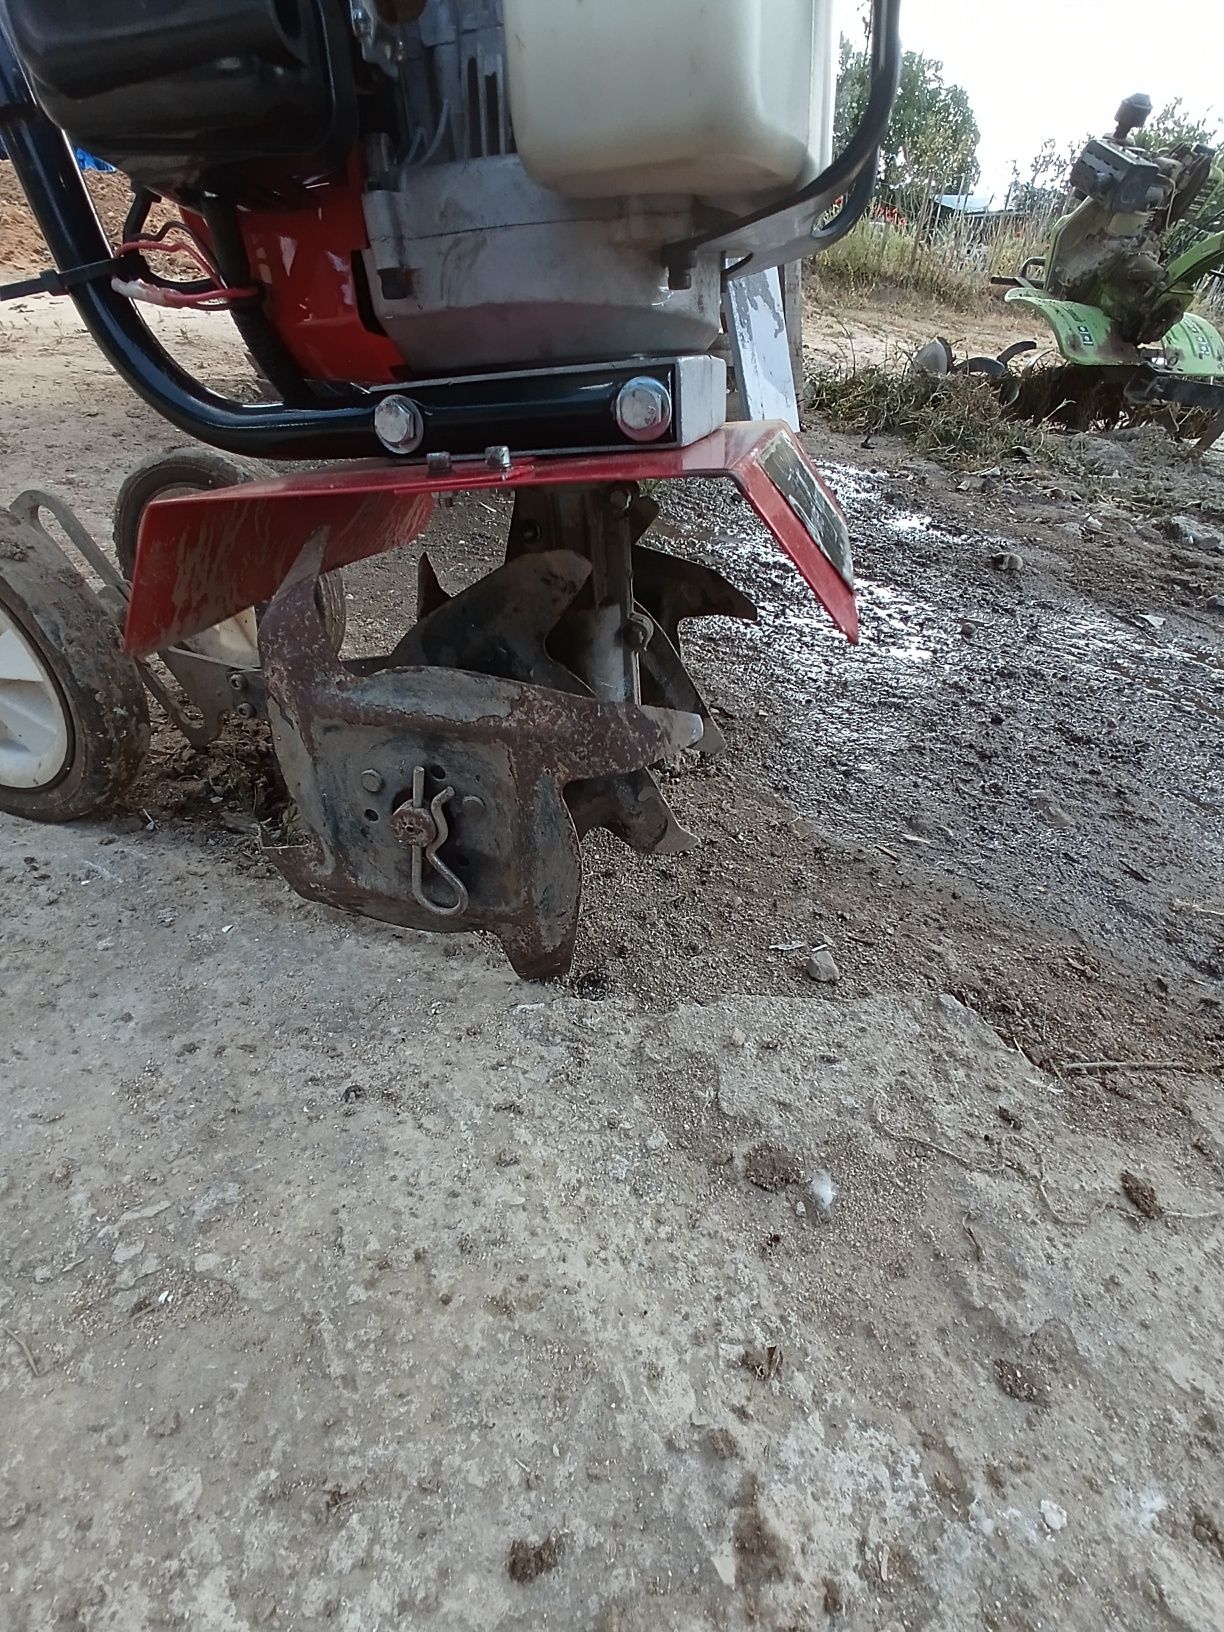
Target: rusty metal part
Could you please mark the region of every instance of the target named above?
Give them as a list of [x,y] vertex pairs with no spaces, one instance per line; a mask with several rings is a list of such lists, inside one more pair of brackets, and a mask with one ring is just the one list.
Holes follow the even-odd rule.
[[[530,979],[559,975],[570,966],[577,926],[581,883],[580,841],[562,790],[571,783],[628,775],[674,754],[699,739],[702,723],[695,715],[612,703],[571,691],[424,663],[354,674],[331,651],[314,599],[314,582],[327,554],[321,537],[305,549],[266,614],[259,634],[270,721],[280,766],[312,839],[269,853],[298,892],[339,908],[422,929],[482,929],[498,937],[517,972]],[[539,574],[543,601],[561,574],[579,572],[547,559],[509,564],[522,575]],[[370,769],[384,779],[381,792],[370,794],[360,779]],[[459,898],[450,878],[468,893],[461,910],[447,911]]]
[[612,454],[555,458],[515,458],[509,471],[490,471],[481,460],[455,460],[449,472],[409,463],[357,463],[151,503],[143,519],[125,635],[125,649],[139,656],[172,646],[252,604],[268,601],[308,542],[322,542],[325,571],[408,542],[425,528],[436,494],[471,490],[616,485],[631,491],[633,482],[727,476],[734,481],[836,623],[853,642],[859,636],[845,518],[793,434],[784,425],[733,424],[684,449],[637,448]]
[[715,570],[638,544],[633,551],[634,597],[654,623],[654,633],[640,660],[642,700],[650,704],[699,712],[705,727],[698,749],[708,757],[721,753],[726,740],[682,660],[679,627],[683,620],[714,615],[755,622],[759,618],[755,603]]
[[714,615],[755,622],[759,616],[755,603],[714,569],[639,545],[635,551],[633,565],[636,600],[645,608],[673,645],[679,648],[679,624],[686,619]]
[[576,782],[566,789],[566,801],[580,838],[596,828],[605,829],[630,847],[646,853],[663,854],[687,853],[696,847],[697,839],[680,825],[652,773],[643,769],[619,776]]
[[442,587],[428,553],[422,553],[418,563],[417,610],[418,620],[422,619],[446,603],[449,597]]
[[[643,670],[649,666],[652,674],[667,665],[664,651],[651,665],[646,642],[654,632],[653,621],[636,605],[634,579],[637,538],[658,512],[652,502],[643,503],[632,484],[592,489],[527,489],[517,493],[507,552],[511,563],[548,558],[550,547],[569,540],[581,547],[590,564],[588,581],[556,621],[548,648],[596,696],[608,702],[641,703]],[[676,853],[692,849],[696,841],[678,822],[650,770],[644,767],[630,774],[571,787],[565,795],[580,836],[600,826],[645,853]],[[702,719],[704,741],[708,711],[676,657],[673,691]]]

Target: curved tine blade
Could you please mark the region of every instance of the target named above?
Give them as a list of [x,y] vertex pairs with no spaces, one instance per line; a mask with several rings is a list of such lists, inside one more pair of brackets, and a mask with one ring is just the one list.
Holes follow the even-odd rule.
[[640,654],[639,661],[643,703],[696,714],[702,718],[704,729],[701,739],[695,745],[700,752],[713,757],[725,749],[725,737],[711,716],[710,709],[672,643],[657,624],[652,637]]
[[423,553],[418,562],[417,609],[418,622],[444,605],[452,598],[443,590],[428,553]]
[[719,615],[755,622],[759,616],[755,603],[715,569],[639,545],[633,548],[634,595],[664,632],[673,646],[679,648],[678,627],[683,619],[709,615]]
[[580,837],[597,828],[605,829],[631,847],[641,852],[663,854],[686,852],[696,847],[697,839],[680,825],[651,771],[644,769],[621,776],[591,779],[574,783],[566,789],[565,796]]
[[938,376],[945,375],[953,370],[954,364],[953,351],[948,341],[942,337],[937,337],[917,349],[910,358],[910,370],[915,373]]
[[514,970],[522,979],[541,980],[563,976],[570,970],[579,923],[582,883],[582,866],[579,836],[559,786],[547,776],[537,779],[531,802],[531,816],[536,840],[524,878],[528,899],[523,910],[510,917],[486,926],[499,939]]
[[291,677],[304,675],[310,668],[320,676],[340,668],[320,610],[316,590],[327,541],[325,533],[318,534],[302,550],[259,622],[258,647],[269,690],[291,685]]
[[648,495],[639,493],[633,501],[630,512],[631,524],[631,544],[636,545],[658,518],[661,512],[661,507],[658,502]]
[[1035,340],[1030,339],[1014,342],[998,354],[998,361],[1006,366],[1017,357],[1026,353],[1037,349],[1039,343]]
[[558,550],[522,556],[509,562],[445,602],[407,632],[391,654],[387,667],[430,665],[465,668],[507,679],[533,680],[567,690],[584,690],[573,676],[548,659],[543,642],[589,578],[591,563],[572,551]]

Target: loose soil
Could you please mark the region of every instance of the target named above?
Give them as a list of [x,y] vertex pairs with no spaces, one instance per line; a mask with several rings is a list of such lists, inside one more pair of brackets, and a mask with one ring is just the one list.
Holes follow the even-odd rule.
[[[665,789],[700,844],[691,856],[647,858],[592,840],[579,959],[568,983],[524,986],[479,937],[426,938],[299,903],[261,857],[258,821],[281,810],[275,767],[257,727],[195,755],[162,726],[129,810],[56,830],[0,818],[5,1134],[0,1159],[0,1623],[15,1630],[506,1628],[1014,1631],[1214,1628],[1224,1623],[1224,1133],[1220,1105],[1224,983],[1224,494],[1217,455],[1196,465],[1160,436],[1051,441],[1037,460],[952,477],[887,441],[868,447],[812,426],[808,442],[848,508],[861,581],[863,644],[847,649],[746,507],[712,483],[665,493],[659,545],[722,570],[758,601],[760,623],[689,625],[687,654],[729,740],[722,758],[669,766]],[[65,309],[39,299],[0,310],[5,485],[60,488],[101,538],[124,471],[175,437],[116,381]],[[410,618],[416,554],[407,549],[346,573],[353,653],[392,641]],[[483,497],[443,511],[428,546],[449,589],[496,563],[507,507]],[[223,319],[155,314],[160,334],[209,380],[241,381],[245,362]],[[823,945],[840,978],[819,986],[804,971]]]

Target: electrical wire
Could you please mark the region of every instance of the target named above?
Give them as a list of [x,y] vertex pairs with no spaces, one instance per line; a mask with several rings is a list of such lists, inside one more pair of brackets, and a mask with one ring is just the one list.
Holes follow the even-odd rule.
[[128,278],[116,277],[112,283],[116,291],[130,298],[174,309],[228,310],[236,303],[258,299],[260,292],[255,286],[233,287],[223,284],[217,265],[199,237],[182,221],[172,221],[163,225],[157,232],[126,240],[117,247],[117,259],[129,254],[144,257],[150,254],[183,255],[193,260],[206,275],[205,279],[188,286],[177,286],[153,274],[145,265],[148,277]]

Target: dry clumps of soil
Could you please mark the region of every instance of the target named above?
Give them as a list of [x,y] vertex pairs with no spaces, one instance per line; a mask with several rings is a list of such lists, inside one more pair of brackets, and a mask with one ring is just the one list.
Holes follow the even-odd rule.
[[744,1166],[745,1178],[754,1186],[769,1193],[776,1193],[802,1182],[803,1173],[798,1161],[789,1150],[770,1142],[762,1142],[751,1149],[745,1157]]
[[520,1584],[527,1584],[555,1569],[560,1562],[564,1552],[564,1538],[555,1530],[538,1543],[519,1538],[512,1542],[508,1550],[506,1564],[507,1572],[512,1580]]
[[1147,1180],[1129,1171],[1124,1171],[1121,1175],[1120,1181],[1124,1194],[1139,1213],[1148,1220],[1154,1220],[1163,1216],[1163,1208],[1158,1199],[1153,1185]]
[[[36,272],[48,266],[50,257],[45,240],[31,210],[11,161],[0,160],[0,264],[13,271]],[[112,243],[120,242],[124,222],[132,202],[132,185],[121,172],[84,172],[85,183],[107,236]],[[162,210],[155,206],[150,218],[155,225],[166,219],[174,219],[174,212]]]

